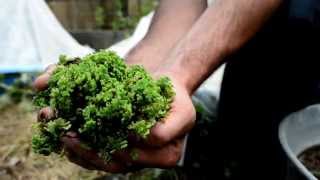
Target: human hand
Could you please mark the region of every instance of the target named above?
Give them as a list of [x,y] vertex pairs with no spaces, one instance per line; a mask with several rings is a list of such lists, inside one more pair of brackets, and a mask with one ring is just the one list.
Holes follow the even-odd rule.
[[[175,166],[181,155],[184,135],[192,128],[195,118],[195,111],[191,101],[191,99],[187,91],[174,77],[170,77],[173,83],[176,95],[172,103],[172,107],[167,117],[155,125],[151,130],[150,134],[146,140],[129,139],[130,143],[130,148],[114,154],[113,160],[107,163],[102,159],[98,155],[94,150],[87,149],[81,146],[81,141],[75,132],[69,132],[61,138],[66,154],[70,161],[75,163],[88,169],[94,169],[106,171],[114,173],[130,171],[142,167],[158,167],[165,168]],[[34,85],[37,90],[44,90],[51,74],[55,66],[51,66],[40,76],[36,79]],[[53,112],[48,107],[40,110],[39,115],[39,119],[47,119],[53,116]],[[132,152],[137,153],[137,158],[132,158]]]

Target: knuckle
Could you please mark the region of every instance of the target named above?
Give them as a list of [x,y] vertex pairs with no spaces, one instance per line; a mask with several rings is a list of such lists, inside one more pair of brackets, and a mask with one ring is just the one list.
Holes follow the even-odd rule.
[[44,107],[46,108],[42,108],[38,113],[38,117],[37,118],[39,122],[46,122],[55,118],[56,116],[55,112],[52,108],[48,107]]
[[41,74],[43,75],[38,76],[33,83],[34,90],[35,89],[39,91],[43,90],[45,89],[47,85],[47,81],[49,80],[49,75],[45,74]]
[[155,131],[151,134],[150,135],[150,143],[153,145],[158,146],[162,146],[169,142],[170,140],[170,139],[166,134],[162,133],[160,132],[162,131]]
[[42,81],[42,75],[41,75],[37,77],[34,81],[32,85],[34,89],[40,89],[41,87],[40,88]]

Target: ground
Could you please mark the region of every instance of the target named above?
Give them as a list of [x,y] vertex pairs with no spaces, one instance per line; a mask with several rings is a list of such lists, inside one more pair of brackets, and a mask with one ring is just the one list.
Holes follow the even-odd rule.
[[31,103],[26,101],[17,105],[11,104],[4,108],[0,109],[0,179],[5,180],[18,179],[47,180],[51,179],[54,180],[93,179],[104,175],[104,173],[95,171],[89,171],[82,168],[69,162],[65,158],[55,155],[46,157],[36,154],[31,151],[31,126],[32,122],[36,121],[36,114],[32,107]]

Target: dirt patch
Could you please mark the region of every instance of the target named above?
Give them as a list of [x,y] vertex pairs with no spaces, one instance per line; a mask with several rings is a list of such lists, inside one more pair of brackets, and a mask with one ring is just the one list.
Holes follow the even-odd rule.
[[55,155],[45,157],[31,152],[31,126],[32,122],[36,121],[36,114],[34,110],[32,110],[32,106],[30,102],[23,102],[17,105],[10,105],[4,108],[0,109],[0,180],[12,180],[10,179],[26,180],[32,179],[33,180],[65,180],[94,179],[105,175],[105,173],[96,171],[89,171],[82,168],[69,162],[65,158]]

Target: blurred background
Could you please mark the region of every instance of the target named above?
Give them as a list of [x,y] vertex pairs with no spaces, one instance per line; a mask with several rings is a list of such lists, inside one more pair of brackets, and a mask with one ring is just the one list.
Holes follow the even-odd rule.
[[51,9],[65,29],[69,31],[75,39],[76,38],[81,44],[86,44],[96,49],[106,48],[118,41],[123,39],[131,34],[141,18],[151,12],[157,5],[157,0],[48,0],[46,1]]

